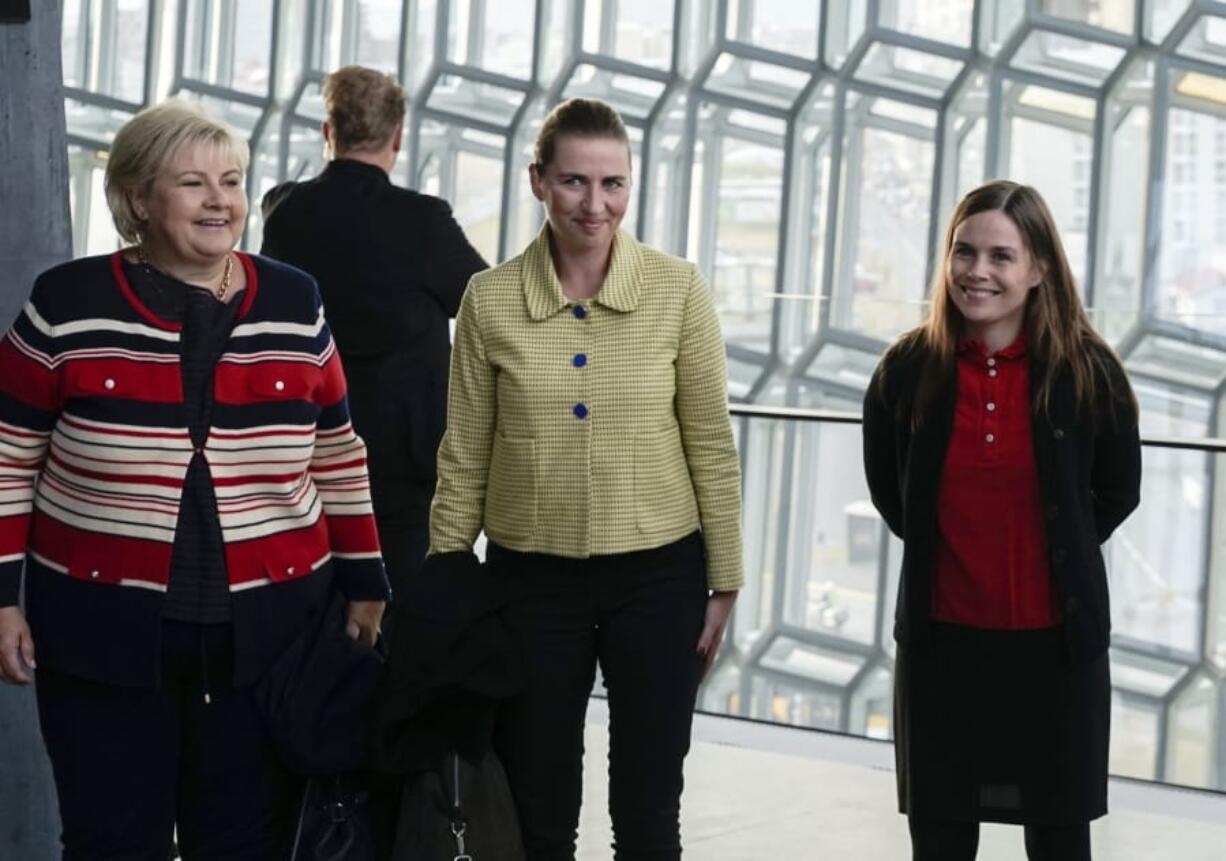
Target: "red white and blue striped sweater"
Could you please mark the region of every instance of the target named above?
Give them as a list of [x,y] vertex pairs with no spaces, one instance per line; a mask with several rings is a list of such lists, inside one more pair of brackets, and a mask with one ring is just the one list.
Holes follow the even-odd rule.
[[[117,254],[72,261],[40,275],[27,305],[0,344],[0,606],[16,604],[24,565],[27,609],[40,665],[106,681],[143,685],[156,680],[161,597],[167,588],[180,496],[193,449],[187,425],[181,378],[178,325],[156,317],[129,289]],[[237,682],[254,679],[327,599],[333,581],[351,600],[387,598],[388,594],[371,505],[364,446],[350,425],[343,372],[313,279],[298,270],[257,256],[239,255],[249,283],[233,330],[215,370],[213,421],[203,449],[213,479],[234,611]]]

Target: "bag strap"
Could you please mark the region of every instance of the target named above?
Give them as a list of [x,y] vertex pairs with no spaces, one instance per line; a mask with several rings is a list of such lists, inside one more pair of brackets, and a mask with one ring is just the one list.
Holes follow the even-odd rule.
[[456,844],[456,854],[453,861],[473,861],[472,856],[466,852],[465,841],[465,835],[467,827],[467,819],[463,811],[460,784],[460,758],[457,752],[452,752],[450,756],[451,760],[453,782],[452,787],[453,792],[452,805],[449,815],[450,821],[450,829]]

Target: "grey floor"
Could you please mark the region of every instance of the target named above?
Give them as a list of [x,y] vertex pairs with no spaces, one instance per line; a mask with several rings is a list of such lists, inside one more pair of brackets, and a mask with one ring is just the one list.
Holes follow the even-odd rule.
[[[888,745],[816,733],[755,725],[699,715],[695,728],[695,742],[687,763],[682,829],[686,857],[706,861],[802,861],[831,859],[909,859],[909,851],[905,820],[895,812],[892,754]],[[1111,781],[1111,814],[1092,825],[1095,861],[1223,861],[1226,857],[1226,796],[1164,788],[1127,781]],[[578,858],[587,861],[611,858],[609,825],[606,810],[606,714],[602,700],[593,700],[589,715],[585,769],[585,802],[581,817]],[[990,825],[983,827],[979,857],[983,861],[1024,861],[1020,828]]]

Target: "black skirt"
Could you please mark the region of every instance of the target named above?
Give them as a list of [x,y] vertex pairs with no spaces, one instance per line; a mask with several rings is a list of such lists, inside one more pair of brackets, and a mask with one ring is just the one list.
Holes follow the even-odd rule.
[[1017,631],[986,630],[934,622],[931,635],[921,647],[899,646],[895,674],[895,743],[900,811],[916,818],[945,821],[981,821],[1039,825],[1083,824],[1106,813],[1111,690],[1107,652],[1081,663],[1071,663],[1064,648],[1062,627]]

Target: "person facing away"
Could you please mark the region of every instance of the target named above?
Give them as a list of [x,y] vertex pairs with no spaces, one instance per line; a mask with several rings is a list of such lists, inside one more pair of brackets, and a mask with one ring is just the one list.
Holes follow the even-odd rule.
[[[56,780],[65,861],[169,858],[175,832],[185,858],[267,859],[288,857],[300,782],[280,760],[253,689],[284,649],[315,627],[314,620],[339,592],[346,603],[349,634],[372,646],[388,593],[367,484],[364,447],[349,422],[343,374],[313,281],[295,268],[234,250],[245,226],[247,143],[232,130],[188,103],[169,101],[138,113],[116,133],[106,166],[105,191],[116,227],[129,248],[56,266],[38,277],[28,303],[0,344],[0,681],[27,685],[35,677],[40,724]],[[23,578],[26,615],[17,605]]]
[[449,318],[455,316],[469,278],[487,265],[467,240],[444,200],[395,186],[389,176],[401,147],[406,95],[393,77],[359,66],[347,66],[329,74],[323,87],[327,117],[321,129],[333,158],[319,176],[304,182],[287,182],[267,192],[262,203],[265,222],[261,253],[300,268],[316,278],[349,380],[349,401],[355,429],[367,442],[376,520],[394,594],[417,569],[426,553],[429,501],[434,488],[436,451],[443,434],[450,348]]
[[488,537],[487,560],[510,593],[507,618],[525,653],[526,686],[504,709],[494,737],[519,811],[528,859],[573,859],[580,802],[585,709],[599,664],[610,706],[610,806],[617,859],[680,857],[679,803],[698,683],[716,655],[742,576],[739,464],[728,415],[725,351],[711,294],[695,265],[650,249],[618,229],[630,200],[631,164],[627,132],[617,112],[601,101],[574,98],[555,107],[540,129],[529,174],[533,195],[544,204],[546,224],[522,254],[472,279],[457,320],[446,433],[439,454],[439,479],[431,514],[431,553],[468,552],[482,529]]
[[1141,470],[1137,404],[1119,360],[1087,321],[1052,215],[1036,189],[1000,179],[973,190],[957,206],[948,225],[941,268],[934,279],[928,321],[900,338],[883,356],[865,395],[863,435],[866,476],[873,503],[905,547],[896,620],[895,729],[899,805],[907,816],[916,861],[959,861],[976,857],[980,821],[1021,824],[1030,860],[1089,861],[1091,820],[1105,815],[1111,694],[1108,659],[1110,623],[1107,580],[1100,546],[1139,503]]

